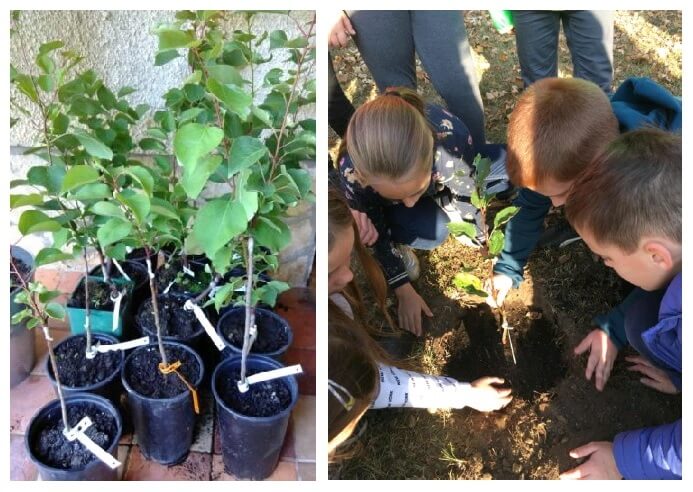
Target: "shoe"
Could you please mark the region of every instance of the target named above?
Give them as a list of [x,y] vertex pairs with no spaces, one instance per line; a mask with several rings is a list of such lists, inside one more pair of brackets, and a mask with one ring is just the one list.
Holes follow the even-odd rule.
[[537,244],[537,247],[561,248],[581,239],[577,232],[572,228],[568,222],[562,221],[556,225],[547,229],[540,238]]
[[403,262],[408,275],[410,280],[414,281],[418,279],[420,275],[420,266],[418,258],[414,252],[413,248],[407,245],[401,244],[396,246],[399,253],[399,255]]

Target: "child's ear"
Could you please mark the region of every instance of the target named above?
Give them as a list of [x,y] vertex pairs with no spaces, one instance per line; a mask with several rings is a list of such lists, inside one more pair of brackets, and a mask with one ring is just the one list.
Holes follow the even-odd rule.
[[646,252],[650,257],[653,263],[664,270],[671,270],[674,265],[674,259],[671,251],[663,242],[656,240],[647,240],[643,247]]

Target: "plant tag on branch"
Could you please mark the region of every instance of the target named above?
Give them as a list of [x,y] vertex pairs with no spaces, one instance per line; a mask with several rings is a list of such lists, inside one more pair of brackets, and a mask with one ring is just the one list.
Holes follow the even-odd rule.
[[112,332],[117,331],[119,323],[120,310],[120,306],[123,298],[125,294],[125,290],[119,292],[115,299],[111,294],[111,299],[114,303],[114,307],[112,321],[113,321],[112,328]]
[[175,284],[175,280],[173,281],[171,281],[163,292],[164,295],[168,294],[171,287]]
[[101,461],[112,469],[115,469],[121,466],[120,462],[93,441],[84,433],[92,424],[91,419],[86,415],[77,425],[68,431],[67,428],[63,429],[63,433],[70,443],[76,439]]
[[113,351],[126,350],[141,346],[147,345],[151,342],[149,336],[146,336],[132,340],[116,344],[102,345],[100,344],[95,347],[99,353],[104,353]]
[[193,278],[195,277],[195,273],[191,270],[185,266],[183,266],[183,272],[189,276]]
[[131,282],[132,280],[129,276],[123,269],[119,262],[115,259],[112,260],[116,267],[119,271],[125,280]]
[[185,302],[184,309],[187,310],[193,310],[194,314],[205,330],[205,331],[219,351],[223,351],[225,345],[223,341],[216,332],[213,326],[206,317],[202,309],[189,299]]

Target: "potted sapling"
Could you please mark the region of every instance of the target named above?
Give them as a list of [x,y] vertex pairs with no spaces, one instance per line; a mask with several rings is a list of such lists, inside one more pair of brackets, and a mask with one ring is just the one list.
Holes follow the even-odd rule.
[[[471,198],[471,203],[480,210],[483,236],[485,240],[482,245],[476,238],[477,236],[474,224],[466,222],[450,222],[447,227],[454,236],[465,235],[480,247],[480,252],[488,267],[488,277],[493,298],[497,298],[497,292],[493,282],[493,271],[494,259],[504,250],[505,236],[501,228],[505,224],[519,211],[519,207],[511,206],[503,208],[496,213],[493,220],[493,229],[489,231],[488,221],[487,223],[489,207],[495,200],[495,194],[487,192],[485,181],[490,172],[491,163],[490,159],[477,155],[474,161],[475,172],[474,179],[475,189]],[[489,294],[482,289],[482,281],[469,270],[465,269],[454,277],[453,283],[457,288],[470,294],[485,297]],[[501,339],[504,346],[509,343],[511,355],[514,363],[517,363],[511,333],[512,328],[509,324],[504,308],[501,304],[494,309],[500,319]]]

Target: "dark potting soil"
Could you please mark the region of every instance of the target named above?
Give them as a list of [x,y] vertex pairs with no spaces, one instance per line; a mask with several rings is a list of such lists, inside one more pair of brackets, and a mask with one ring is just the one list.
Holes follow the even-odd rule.
[[[60,379],[62,384],[71,388],[89,386],[105,380],[111,376],[118,368],[121,358],[120,352],[98,353],[94,359],[87,359],[85,355],[86,349],[86,335],[72,338],[59,345],[55,351]],[[111,345],[110,341],[100,340],[100,344]],[[93,336],[92,343],[98,343],[97,339]]]
[[[97,458],[80,443],[76,440],[71,442],[62,434],[63,424],[60,408],[55,408],[44,428],[39,431],[31,445],[33,451],[40,461],[55,468],[77,470],[82,469]],[[111,444],[117,432],[117,421],[112,415],[93,403],[85,402],[69,404],[67,409],[68,419],[72,427],[87,415],[91,418],[92,424],[85,432],[88,437],[102,448],[107,449]]]
[[[227,406],[244,415],[254,417],[266,417],[278,414],[289,406],[291,402],[291,393],[288,384],[281,379],[277,379],[253,384],[246,393],[242,393],[238,390],[237,383],[240,379],[240,368],[231,371],[222,379],[218,381],[217,391]],[[261,371],[248,369],[247,374],[249,376]]]
[[188,262],[188,268],[195,273],[194,278],[183,272],[183,262],[181,258],[176,258],[169,263],[165,263],[162,267],[157,270],[157,277],[158,291],[163,293],[170,284],[175,281],[174,285],[170,287],[169,292],[197,294],[205,290],[209,285],[212,279],[211,274],[207,273],[204,268],[204,264],[196,262]]
[[[158,370],[158,364],[162,361],[157,346],[150,346],[137,352],[127,363],[125,369],[125,376],[132,389],[143,396],[162,399],[173,397],[187,391],[187,387],[174,372],[165,376]],[[169,364],[180,361],[181,365],[178,370],[191,385],[198,379],[200,371],[199,364],[193,354],[181,348],[168,345],[164,345]]]
[[[192,311],[187,311],[183,308],[185,300],[179,298],[162,296],[158,298],[159,319],[162,331],[162,336],[169,336],[181,339],[187,339],[199,332],[202,328],[200,324]],[[144,301],[140,307],[137,314],[137,321],[138,325],[144,334],[156,335],[156,326],[153,313],[152,299],[151,298]]]
[[[111,295],[111,287],[105,283],[90,279],[88,284],[89,290],[89,294],[90,308],[105,311],[113,311],[114,304],[110,297]],[[82,279],[75,290],[73,294],[68,301],[67,306],[76,308],[85,309],[86,301],[86,296],[84,279]]]
[[[288,340],[288,333],[284,326],[276,319],[265,314],[257,310],[255,318],[258,331],[258,335],[251,349],[251,353],[270,353],[278,350],[287,344]],[[243,341],[245,320],[245,316],[232,318],[227,316],[221,330],[225,339],[240,350],[243,346]]]
[[10,292],[23,284],[22,283],[15,272],[12,263],[14,263],[14,265],[24,281],[29,280],[31,268],[19,258],[12,258],[9,265],[10,269]]

